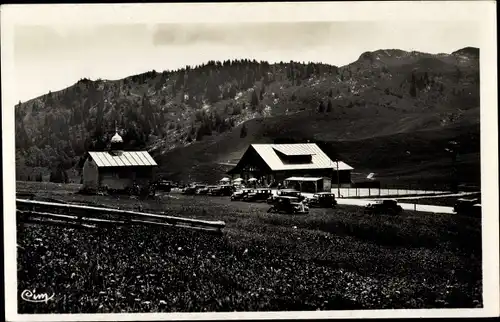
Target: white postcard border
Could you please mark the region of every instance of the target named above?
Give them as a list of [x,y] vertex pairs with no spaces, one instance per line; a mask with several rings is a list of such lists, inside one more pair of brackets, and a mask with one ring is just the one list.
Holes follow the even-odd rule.
[[[498,154],[496,32],[495,1],[456,1],[402,2],[273,3],[191,4],[64,5],[5,5],[1,7],[2,101],[3,180],[5,279],[6,317],[8,321],[85,321],[89,320],[116,321],[143,320],[248,319],[342,318],[451,317],[474,317],[495,316],[499,314],[499,300],[498,175]],[[396,23],[407,20],[430,21],[441,21],[458,20],[476,22],[481,26],[480,68],[481,78],[481,176],[483,200],[483,279],[484,309],[366,310],[346,311],[201,313],[89,314],[54,314],[18,315],[17,311],[15,213],[14,106],[18,102],[9,93],[15,85],[15,67],[13,63],[13,26],[21,24],[36,24],[47,25],[84,23],[91,24],[166,23],[206,22],[309,21],[359,21],[390,20]]]

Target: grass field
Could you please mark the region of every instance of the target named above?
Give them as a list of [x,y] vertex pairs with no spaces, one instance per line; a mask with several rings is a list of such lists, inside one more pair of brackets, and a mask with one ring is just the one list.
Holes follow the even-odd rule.
[[[458,307],[465,308],[482,307],[481,246],[481,219],[452,215],[439,215],[406,211],[398,217],[365,215],[360,207],[340,206],[336,209],[312,209],[309,215],[266,214],[267,204],[232,202],[222,197],[186,196],[174,194],[142,203],[144,211],[226,222],[225,235],[217,236],[193,231],[136,227],[94,231],[32,225],[18,228],[18,243],[22,248],[18,254],[18,272],[19,292],[28,287],[52,288],[57,298],[46,306],[19,301],[20,313],[45,312],[139,312],[285,310],[315,310]],[[137,207],[139,200],[106,196],[86,196],[73,194],[73,188],[41,189],[28,183],[18,183],[18,192],[34,192],[39,199],[46,198],[130,209]]]

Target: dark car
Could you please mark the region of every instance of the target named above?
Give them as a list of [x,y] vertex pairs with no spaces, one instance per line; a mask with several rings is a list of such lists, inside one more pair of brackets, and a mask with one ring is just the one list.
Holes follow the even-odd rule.
[[336,207],[337,203],[337,202],[335,198],[335,194],[327,192],[322,192],[320,193],[314,194],[312,198],[308,199],[307,202],[310,208],[332,208]]
[[218,187],[220,188],[218,189],[216,194],[214,195],[221,196],[231,196],[235,190],[236,189],[232,186],[228,185],[223,185]]
[[209,193],[210,189],[210,187],[206,186],[201,186],[196,190],[196,194],[201,195],[207,195]]
[[397,204],[397,201],[392,199],[385,199],[387,200],[376,201],[378,202],[372,204],[368,204],[365,208],[365,213],[374,214],[400,214],[403,210],[401,206]]
[[157,190],[160,191],[166,192],[170,192],[172,188],[172,183],[171,181],[161,180],[157,182]]
[[245,201],[251,202],[260,201],[266,201],[271,195],[272,197],[272,191],[271,189],[263,188],[257,188],[257,189],[247,194],[243,199]]
[[197,191],[206,187],[204,185],[194,184],[183,189],[182,193],[184,194],[191,195],[197,194]]
[[218,193],[220,189],[220,187],[218,186],[208,186],[207,189],[208,189],[207,194],[210,195],[218,195]]
[[231,196],[231,201],[239,200],[243,200],[243,199],[247,194],[251,193],[254,189],[248,189],[244,188],[246,189],[241,189],[234,192]]
[[268,209],[267,213],[275,213],[298,214],[306,214],[310,212],[308,206],[303,203],[299,198],[290,196],[277,196],[272,206]]
[[481,202],[479,198],[475,198],[471,199],[459,198],[454,206],[454,211],[456,214],[465,215],[474,215],[481,214],[481,206],[480,202]]
[[282,189],[277,191],[277,195],[273,195],[268,198],[267,201],[269,204],[273,204],[277,197],[282,196],[286,196],[295,197],[299,199],[300,201],[304,201],[306,198],[302,195],[300,191],[293,189]]
[[196,192],[196,187],[192,186],[188,187],[185,187],[182,191],[183,194],[190,195],[194,195]]

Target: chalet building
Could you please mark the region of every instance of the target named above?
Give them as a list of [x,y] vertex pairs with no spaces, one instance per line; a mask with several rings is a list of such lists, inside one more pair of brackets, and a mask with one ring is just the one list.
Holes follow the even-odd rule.
[[123,151],[123,140],[117,132],[112,138],[109,146],[108,151],[96,152],[91,151],[87,153],[87,158],[83,166],[82,177],[83,188],[87,190],[96,190],[103,188],[120,191],[130,188],[135,184],[140,186],[147,185],[152,181],[154,168],[158,165],[147,151]]
[[337,187],[337,182],[342,187],[351,186],[351,172],[353,168],[342,161],[332,161],[315,143],[307,143],[305,144],[254,144],[250,145],[236,166],[227,173],[233,177],[240,177],[246,181],[251,178],[256,178],[264,185],[282,183],[286,186],[312,192],[328,191],[333,187]]

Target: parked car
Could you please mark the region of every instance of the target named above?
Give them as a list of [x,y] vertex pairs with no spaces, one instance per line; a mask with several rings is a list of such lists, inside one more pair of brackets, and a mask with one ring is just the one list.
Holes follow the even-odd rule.
[[190,187],[186,187],[182,189],[182,193],[188,195],[194,195],[196,192],[196,187],[192,186],[188,186]]
[[172,185],[171,181],[161,180],[160,179],[157,183],[157,190],[166,192],[170,192],[172,187]]
[[482,208],[481,204],[475,204],[474,206],[473,204],[472,211],[472,215],[475,216],[481,217],[482,213]]
[[381,200],[376,202],[372,204],[368,204],[365,208],[365,213],[374,214],[400,214],[403,210],[401,206],[397,204],[397,201],[392,199],[388,199],[384,200]]
[[232,186],[228,185],[221,185],[218,190],[216,195],[221,196],[231,196],[236,189]]
[[210,195],[217,195],[218,191],[221,188],[218,186],[208,186],[207,189],[208,189],[207,194]]
[[202,187],[198,187],[197,191],[196,189],[196,194],[199,195],[207,195],[209,192],[210,188],[207,186],[200,186]]
[[288,196],[295,197],[299,198],[300,201],[304,201],[306,199],[305,196],[302,195],[300,191],[293,189],[280,189],[282,190],[278,190],[277,195],[271,195],[267,200],[268,203],[271,204],[275,201],[277,197],[282,196]]
[[254,189],[242,189],[235,191],[231,196],[231,201],[240,200],[242,200],[247,194],[251,193]]
[[336,207],[337,203],[337,202],[335,198],[335,194],[328,192],[321,192],[313,195],[313,197],[309,199],[307,199],[307,203],[310,208],[332,208]]
[[267,213],[275,213],[298,214],[305,214],[309,213],[309,207],[302,202],[298,197],[286,196],[277,196],[272,206],[268,209]]
[[243,198],[244,201],[252,202],[259,201],[266,201],[271,195],[272,197],[272,191],[271,189],[263,188],[257,188],[257,189],[249,193],[245,196]]
[[456,214],[465,215],[474,215],[481,214],[481,206],[480,202],[481,202],[479,198],[475,198],[471,199],[459,198],[461,199],[458,199],[454,206],[454,211]]
[[197,191],[201,189],[205,188],[205,185],[195,184],[189,185],[191,186],[186,187],[182,190],[183,194],[192,195],[197,194]]

